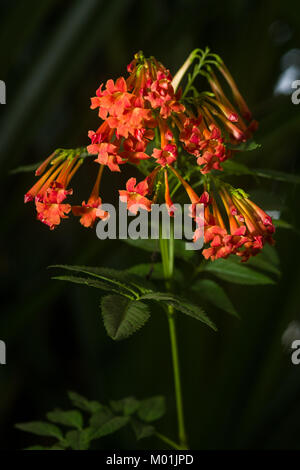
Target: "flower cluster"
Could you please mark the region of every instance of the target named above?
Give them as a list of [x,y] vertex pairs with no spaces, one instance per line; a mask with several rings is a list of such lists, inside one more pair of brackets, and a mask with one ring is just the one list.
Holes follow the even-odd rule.
[[66,152],[57,151],[45,160],[40,167],[36,170],[35,174],[40,177],[36,184],[26,193],[24,199],[25,203],[34,201],[37,213],[37,219],[44,223],[52,230],[61,223],[61,219],[66,218],[71,211],[76,216],[80,216],[80,222],[83,226],[88,227],[92,226],[97,218],[105,219],[109,215],[101,210],[101,199],[99,196],[99,188],[101,177],[103,170],[103,165],[99,169],[95,184],[87,203],[83,201],[81,206],[72,206],[64,201],[68,196],[73,194],[73,190],[68,188],[71,180],[83,162],[76,153],[71,152],[71,156],[66,156]]
[[[253,202],[248,197],[242,190],[235,190],[231,187],[228,191],[227,185],[223,185],[219,189],[218,193],[222,202],[222,213],[215,197],[206,191],[202,195],[200,200],[204,205],[204,241],[207,246],[202,253],[205,258],[213,260],[220,258],[226,258],[232,254],[239,256],[243,262],[247,261],[250,256],[254,256],[261,251],[265,243],[274,244],[272,236],[275,230],[271,217],[268,215]],[[194,236],[197,240],[197,229]],[[225,216],[221,216],[223,211]]]
[[[207,79],[210,90],[199,93],[189,80],[184,92],[178,86],[183,74],[184,65],[173,78],[169,71],[153,57],[147,58],[139,51],[127,68],[128,76],[109,81],[100,85],[91,101],[91,109],[97,110],[101,123],[96,131],[89,130],[90,143],[85,152],[56,151],[35,171],[40,180],[25,194],[25,202],[34,200],[38,219],[53,229],[71,213],[79,218],[81,225],[91,228],[97,219],[104,219],[109,216],[102,208],[102,202],[98,192],[104,166],[113,172],[120,172],[123,164],[127,163],[142,167],[147,176],[138,183],[134,177],[129,177],[125,189],[119,189],[120,200],[127,202],[128,210],[135,214],[140,206],[150,211],[152,203],[164,199],[170,214],[174,215],[173,203],[171,197],[175,193],[174,186],[183,185],[192,203],[191,213],[194,218],[193,206],[199,202],[205,205],[204,236],[207,247],[202,251],[205,258],[215,259],[235,254],[244,261],[261,250],[265,242],[272,242],[274,227],[270,218],[241,192],[230,190],[228,185],[219,184],[219,199],[224,207],[220,213],[216,197],[206,189],[200,198],[184,176],[186,171],[203,179],[209,187],[210,174],[222,170],[222,163],[235,154],[240,145],[252,137],[257,125],[232,76],[222,61],[213,54],[206,64],[203,53],[201,60],[203,69],[200,73]],[[90,155],[98,166],[95,184],[87,201],[72,206],[65,200],[74,193],[69,187],[72,178],[84,161]],[[231,91],[230,97],[223,91],[222,80]],[[227,213],[225,221],[221,213]],[[170,192],[170,177],[173,185]],[[196,224],[202,222],[195,219]]]

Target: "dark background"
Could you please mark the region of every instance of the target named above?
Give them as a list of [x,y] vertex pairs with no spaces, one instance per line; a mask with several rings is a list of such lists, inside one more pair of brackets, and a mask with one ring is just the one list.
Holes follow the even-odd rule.
[[[93,230],[85,230],[73,219],[69,219],[53,232],[35,220],[32,205],[23,205],[23,195],[33,183],[33,173],[8,174],[13,168],[42,160],[57,147],[73,147],[88,144],[87,130],[96,128],[98,121],[95,111],[89,111],[89,99],[102,81],[122,75],[135,52],[141,49],[148,55],[154,55],[174,73],[193,48],[208,46],[222,57],[234,76],[260,124],[256,139],[264,148],[240,158],[255,166],[299,173],[300,107],[291,104],[289,82],[286,95],[273,93],[282,73],[291,67],[292,79],[300,78],[300,1],[229,0],[225,2],[177,0],[168,1],[100,0],[59,1],[55,0],[2,0],[0,22],[0,78],[7,84],[7,104],[0,107],[1,225],[0,265],[1,285],[0,339],[7,343],[7,365],[0,366],[0,449],[18,449],[37,442],[33,437],[14,429],[13,423],[43,418],[45,413],[56,406],[68,407],[66,390],[73,389],[91,398],[106,401],[133,394],[140,398],[155,394],[167,396],[168,412],[161,422],[161,431],[176,438],[176,425],[167,324],[161,311],[154,312],[151,321],[137,334],[125,342],[115,343],[106,336],[100,315],[98,291],[52,281],[47,266],[56,263],[101,265],[122,268],[138,262],[148,262],[150,255],[133,249],[119,241],[99,242]],[[179,319],[179,338],[187,425],[192,448],[226,448],[273,449],[300,448],[300,367],[293,366],[281,343],[282,334],[292,320],[299,320],[300,240],[297,230],[278,229],[276,237],[283,275],[276,286],[256,287],[224,284],[241,316],[240,322],[220,311],[214,313],[220,332],[213,333],[191,319]],[[263,180],[257,182],[243,178],[239,184],[251,192],[258,185],[261,197],[272,208],[281,208],[283,219],[299,228],[299,189],[293,185]],[[136,443],[131,433],[122,432],[103,440],[101,446],[108,448],[154,448],[160,445],[155,439]],[[102,194],[104,201],[110,202],[112,191],[124,186],[126,175],[107,174],[103,181]],[[86,197],[93,183],[86,176],[86,181],[76,179]]]

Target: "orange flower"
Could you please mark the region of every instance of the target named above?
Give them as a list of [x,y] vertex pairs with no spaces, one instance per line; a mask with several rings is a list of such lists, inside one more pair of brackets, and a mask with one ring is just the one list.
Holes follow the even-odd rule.
[[247,261],[250,256],[254,256],[261,251],[265,243],[274,244],[273,236],[275,229],[271,218],[245,195],[238,191],[228,191],[224,185],[220,190],[220,194],[227,217],[226,224],[215,200],[211,196],[211,212],[206,208],[205,213],[204,241],[211,246],[203,250],[203,256],[212,260],[220,258],[227,258],[231,253],[241,257],[241,261]]
[[120,200],[127,203],[128,210],[134,214],[137,214],[138,208],[146,209],[147,211],[151,210],[152,201],[144,197],[150,193],[150,189],[149,182],[148,178],[144,179],[144,180],[137,184],[136,183],[136,178],[130,178],[126,184],[126,190],[119,190]]
[[80,222],[83,226],[88,227],[92,227],[94,224],[97,218],[104,219],[108,218],[109,214],[101,209],[102,200],[99,196],[99,191],[100,183],[103,172],[104,167],[102,164],[99,169],[95,184],[92,191],[90,196],[87,202],[83,201],[81,206],[73,206],[72,209],[73,214],[80,217]]
[[25,203],[34,199],[37,212],[37,219],[49,226],[52,231],[59,224],[62,218],[68,218],[67,214],[72,210],[70,204],[63,203],[67,196],[73,193],[73,189],[66,189],[71,179],[78,169],[82,162],[76,157],[62,161],[63,157],[59,156],[53,159],[48,158],[38,169],[35,174],[41,175],[45,171],[48,164],[52,163],[51,167],[25,195]]

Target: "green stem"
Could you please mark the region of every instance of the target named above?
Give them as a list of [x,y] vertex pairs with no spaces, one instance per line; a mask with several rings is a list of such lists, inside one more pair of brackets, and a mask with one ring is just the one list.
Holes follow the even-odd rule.
[[169,445],[171,447],[177,450],[186,450],[184,446],[183,448],[180,444],[178,444],[169,438],[168,437],[156,432],[155,434],[157,438],[158,438],[162,441]]
[[198,75],[199,75],[201,69],[206,62],[207,57],[209,54],[209,50],[207,47],[200,57],[198,56],[193,56],[199,58],[199,62],[198,63],[194,68],[192,75],[190,75],[188,79],[188,83],[182,95],[182,99],[183,99],[191,88],[193,83]]
[[175,392],[177,412],[178,426],[178,435],[180,443],[184,448],[188,449],[184,418],[183,401],[180,374],[179,360],[177,339],[176,330],[176,325],[175,320],[174,309],[171,305],[168,308],[168,318],[171,346],[173,366],[174,378]]
[[[185,427],[184,416],[182,391],[180,375],[179,357],[177,339],[176,329],[175,314],[173,306],[169,305],[167,313],[168,319],[171,348],[173,368],[175,392],[177,414],[178,426],[178,436],[181,449],[188,449],[187,439]],[[167,290],[170,290],[170,282],[173,276],[174,266],[174,242],[173,225],[171,229],[170,239],[160,237],[160,244],[164,274]]]

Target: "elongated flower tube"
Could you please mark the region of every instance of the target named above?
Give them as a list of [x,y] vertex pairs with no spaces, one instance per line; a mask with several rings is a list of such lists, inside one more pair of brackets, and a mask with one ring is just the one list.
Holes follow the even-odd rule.
[[85,227],[92,227],[97,219],[105,219],[110,215],[101,209],[102,200],[99,196],[99,188],[102,175],[104,167],[104,165],[101,165],[98,171],[98,174],[93,188],[87,203],[84,200],[80,206],[73,206],[72,211],[73,215],[80,217],[80,223]]
[[[68,188],[69,183],[81,164],[83,162],[76,156],[67,159],[60,155],[56,157],[53,153],[36,171],[36,175],[40,176],[44,172],[38,181],[25,195],[25,203],[34,200],[37,212],[37,218],[52,230],[60,223],[61,219],[69,217],[67,215],[71,210],[71,205],[64,202],[68,195],[72,195],[73,190]],[[45,172],[49,163],[51,167]]]
[[210,202],[205,212],[204,242],[210,246],[203,250],[203,256],[212,260],[220,258],[227,258],[230,254],[234,254],[240,257],[243,262],[247,261],[249,257],[257,255],[262,249],[265,243],[273,244],[274,241],[272,236],[275,230],[271,217],[268,215],[245,195],[242,191],[236,190],[230,190],[224,185],[219,190],[219,195],[221,198],[226,215],[225,221],[214,196],[210,194]]

